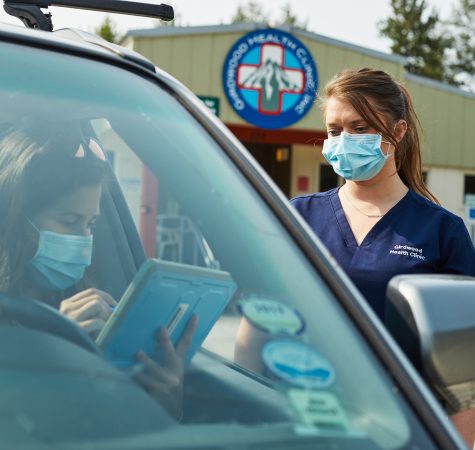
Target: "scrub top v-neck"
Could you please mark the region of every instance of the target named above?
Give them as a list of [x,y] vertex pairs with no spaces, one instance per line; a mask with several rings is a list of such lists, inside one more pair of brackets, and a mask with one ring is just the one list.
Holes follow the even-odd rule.
[[346,218],[337,189],[295,198],[292,203],[318,236],[380,317],[384,317],[386,287],[392,277],[401,274],[432,273],[451,273],[475,276],[475,250],[462,219],[410,190],[404,197],[375,224],[365,237],[359,246]]
[[381,218],[375,224],[369,231],[360,244],[358,244],[344,212],[344,210],[338,195],[339,188],[334,190],[334,195],[330,195],[330,201],[343,238],[349,248],[355,249],[355,255],[360,248],[370,246],[373,241],[378,238],[378,235],[384,232],[386,223],[396,219],[392,216],[402,214],[402,209],[409,192]]

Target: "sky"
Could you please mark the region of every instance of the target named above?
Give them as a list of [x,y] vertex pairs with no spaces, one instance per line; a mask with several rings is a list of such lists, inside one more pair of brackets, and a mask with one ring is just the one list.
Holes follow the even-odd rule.
[[[387,18],[391,13],[390,0],[267,0],[257,0],[273,19],[278,19],[282,5],[289,3],[293,12],[301,19],[308,19],[307,30],[330,37],[377,50],[390,53],[390,41],[379,36],[377,26],[378,21]],[[248,2],[243,0],[160,0],[155,3],[167,3],[174,7],[175,13],[184,25],[204,25],[228,23],[239,5]],[[52,7],[53,21],[55,29],[73,27],[93,32],[105,18],[104,13],[73,9]],[[120,34],[124,34],[131,29],[149,28],[154,26],[154,19],[112,14],[111,18]],[[448,17],[456,0],[426,0],[428,4],[439,11],[441,18]],[[22,25],[18,19],[8,16],[1,7],[0,16],[0,22],[4,22]]]

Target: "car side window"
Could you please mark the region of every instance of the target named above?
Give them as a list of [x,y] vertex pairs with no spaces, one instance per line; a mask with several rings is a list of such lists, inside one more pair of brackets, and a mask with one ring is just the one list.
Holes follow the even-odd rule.
[[[276,215],[272,206],[260,196],[249,180],[207,130],[184,105],[188,94],[178,93],[151,74],[140,76],[135,68],[130,71],[108,63],[69,54],[3,43],[0,47],[0,60],[10,62],[3,66],[0,78],[1,129],[34,127],[48,137],[77,138],[82,142],[95,139],[109,161],[110,188],[103,191],[102,218],[97,219],[102,245],[96,251],[96,267],[102,288],[119,297],[145,258],[155,258],[227,273],[236,285],[235,294],[210,332],[204,346],[208,351],[198,352],[185,370],[184,425],[196,426],[202,436],[232,439],[232,435],[252,432],[250,423],[269,439],[275,439],[274,426],[294,444],[309,441],[338,448],[433,448],[421,425],[388,373],[341,306],[332,289],[323,279]],[[57,146],[56,158],[48,169],[55,176],[60,176],[59,163],[61,156],[72,149],[79,158],[84,157],[76,143],[72,146],[64,144]],[[188,439],[191,434],[170,430],[173,439]],[[90,243],[89,230],[77,241]],[[53,202],[60,194],[53,191],[48,193]],[[98,212],[94,209],[89,215],[95,218]],[[126,419],[121,434],[127,431]]]

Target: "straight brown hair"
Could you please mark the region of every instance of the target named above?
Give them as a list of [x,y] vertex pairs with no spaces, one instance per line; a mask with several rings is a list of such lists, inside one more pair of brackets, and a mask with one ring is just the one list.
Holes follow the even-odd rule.
[[[439,204],[438,200],[427,188],[423,180],[421,159],[420,122],[416,114],[410,94],[405,87],[396,81],[384,71],[363,68],[354,70],[345,70],[335,75],[325,87],[322,98],[323,111],[325,111],[325,101],[331,97],[347,102],[355,109],[368,124],[372,128],[389,140],[396,147],[395,158],[397,172],[403,183],[415,192],[435,203]],[[400,119],[407,122],[407,130],[402,140],[398,143],[394,135],[393,127]]]

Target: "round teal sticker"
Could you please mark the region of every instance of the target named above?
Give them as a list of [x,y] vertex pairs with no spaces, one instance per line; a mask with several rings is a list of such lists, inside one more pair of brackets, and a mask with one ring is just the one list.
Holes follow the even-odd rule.
[[265,365],[274,375],[290,384],[306,388],[321,389],[327,388],[333,384],[335,380],[335,372],[331,364],[325,357],[308,345],[301,342],[282,340],[270,342],[263,347],[262,356]]

